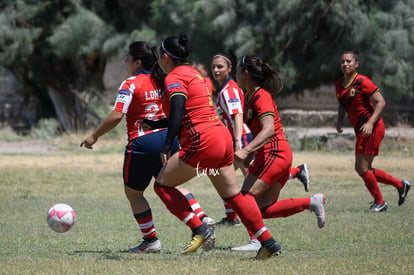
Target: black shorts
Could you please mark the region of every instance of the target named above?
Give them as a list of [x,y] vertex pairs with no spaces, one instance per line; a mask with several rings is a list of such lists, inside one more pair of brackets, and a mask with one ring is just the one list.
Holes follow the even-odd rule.
[[[162,130],[160,131],[139,137],[129,142],[125,149],[123,171],[123,179],[125,185],[135,190],[144,191],[150,183],[152,178],[157,176],[162,166],[160,156],[160,152],[164,146],[167,130]],[[172,154],[178,151],[179,147],[177,139],[174,139],[171,154]]]

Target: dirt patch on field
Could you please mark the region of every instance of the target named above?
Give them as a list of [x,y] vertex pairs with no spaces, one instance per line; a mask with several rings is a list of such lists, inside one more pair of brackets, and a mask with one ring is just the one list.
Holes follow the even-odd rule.
[[[329,142],[333,144],[331,149],[334,149],[338,146],[353,146],[353,142],[349,142],[355,138],[353,128],[344,128],[344,132],[339,135],[333,127],[303,128],[305,127],[286,127],[285,131],[294,150],[303,149],[307,148],[295,147],[294,145],[295,141],[299,142],[303,140],[309,140],[306,142],[312,142],[312,140]],[[0,154],[35,154],[40,153],[45,154],[63,150],[62,148],[78,148],[81,139],[72,137],[68,140],[62,141],[61,139],[40,141],[22,141],[14,142],[0,141]],[[393,142],[414,143],[414,128],[406,127],[391,127],[386,129],[386,139],[390,140]],[[94,150],[99,150],[111,147],[122,148],[126,144],[126,140],[119,140],[115,141],[102,139],[96,144]]]
[[58,147],[56,146],[51,145],[47,142],[42,142],[38,141],[34,142],[30,141],[10,142],[0,141],[0,153],[8,153],[12,154],[17,153],[15,154],[24,153],[33,154],[38,153],[42,153],[53,152]]

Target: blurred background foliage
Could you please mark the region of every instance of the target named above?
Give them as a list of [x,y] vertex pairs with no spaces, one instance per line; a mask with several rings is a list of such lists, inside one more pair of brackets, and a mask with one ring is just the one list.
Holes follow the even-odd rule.
[[35,120],[56,116],[62,130],[68,132],[85,129],[98,124],[96,106],[103,103],[103,76],[106,63],[111,56],[124,54],[128,44],[135,40],[145,40],[157,46],[165,37],[185,32],[190,36],[190,46],[193,60],[209,65],[213,53],[231,49],[239,58],[246,54],[258,54],[290,80],[284,82],[287,91],[299,93],[305,89],[313,89],[325,84],[332,84],[339,67],[341,53],[346,50],[357,50],[360,54],[360,72],[372,78],[382,89],[387,101],[393,102],[405,98],[412,98],[414,93],[414,0],[389,1],[385,0],[234,0],[157,0],[147,1],[117,0],[3,0],[0,4],[0,67],[12,72],[16,79],[18,93],[24,95],[25,99],[36,97],[42,106]]

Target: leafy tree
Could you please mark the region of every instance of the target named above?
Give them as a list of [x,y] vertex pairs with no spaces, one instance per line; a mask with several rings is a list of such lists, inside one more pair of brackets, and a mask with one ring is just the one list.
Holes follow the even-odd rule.
[[6,1],[0,12],[0,59],[3,66],[9,69],[15,74],[22,86],[22,92],[27,95],[33,94],[42,99],[42,109],[53,109],[61,123],[63,130],[70,131],[87,127],[90,120],[95,114],[88,105],[89,101],[96,97],[103,88],[102,78],[105,64],[105,58],[110,55],[118,48],[121,40],[114,30],[93,13],[83,7],[76,1],[48,1],[42,2],[17,0],[19,1]]
[[163,38],[185,32],[190,36],[190,46],[193,60],[209,64],[214,52],[232,49],[239,58],[246,54],[258,54],[286,76],[286,90],[299,91],[332,82],[339,67],[340,54],[345,50],[355,49],[360,51],[360,71],[369,76],[383,89],[387,100],[412,95],[414,90],[412,73],[414,69],[414,0],[389,1],[385,0],[258,0],[154,0],[150,1],[114,0],[64,0],[44,1],[22,0],[5,0],[0,5],[0,64],[16,75],[22,92],[27,95],[33,94],[40,98],[45,112],[55,111],[65,131],[87,128],[94,120],[96,106],[91,103],[98,101],[103,87],[102,78],[107,58],[125,49],[132,40],[145,40],[157,46]]
[[391,91],[385,95],[392,100],[402,95],[412,94],[413,90],[412,72],[414,68],[413,25],[414,1],[374,1],[352,0],[345,1],[333,0],[282,0],[278,1],[264,0],[257,1],[239,0],[212,0],[205,11],[218,40],[223,40],[224,47],[235,48],[238,56],[246,54],[259,54],[294,82],[285,81],[289,88],[298,91],[308,88],[313,88],[325,83],[332,83],[335,74],[339,69],[340,54],[345,50],[356,49],[361,53],[361,71],[369,76],[385,90]]

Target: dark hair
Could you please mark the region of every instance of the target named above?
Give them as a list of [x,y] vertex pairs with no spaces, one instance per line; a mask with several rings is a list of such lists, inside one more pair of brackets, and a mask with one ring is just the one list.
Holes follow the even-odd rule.
[[156,60],[150,44],[146,42],[140,41],[135,41],[129,45],[129,53],[132,57],[134,61],[137,60],[141,60],[144,68],[147,70],[150,70]]
[[230,67],[230,64],[233,68],[237,67],[234,65],[236,65],[237,59],[234,53],[230,50],[227,52],[220,52],[216,53],[213,57],[213,59],[219,57],[223,58],[228,64]]
[[160,51],[161,51],[171,57],[175,63],[188,63],[189,61],[189,51],[187,47],[188,42],[189,40],[186,34],[185,33],[181,33],[178,37],[169,37],[163,40],[161,44]]
[[267,85],[271,86],[271,90],[275,90],[276,85],[275,81],[274,76],[278,79],[279,85],[279,89],[274,93],[270,92],[275,96],[278,95],[283,88],[283,82],[281,78],[280,73],[272,69],[268,63],[264,63],[260,57],[256,56],[243,56],[240,62],[240,66],[249,73],[252,79],[258,82],[261,87]]
[[132,57],[134,61],[137,60],[141,60],[143,65],[144,69],[152,71],[153,80],[157,87],[161,89],[163,88],[164,78],[165,80],[165,74],[159,66],[157,62],[156,51],[156,47],[152,47],[149,43],[141,41],[137,41],[129,44],[129,53]]
[[343,54],[352,54],[355,60],[355,61],[359,61],[359,52],[355,50],[351,50],[349,51],[344,51]]
[[[359,62],[359,52],[355,50],[347,50],[342,53],[342,55],[345,54],[349,54],[353,55],[354,59]],[[335,74],[334,78],[334,82],[338,81],[340,79],[344,76],[343,72],[340,70]]]

